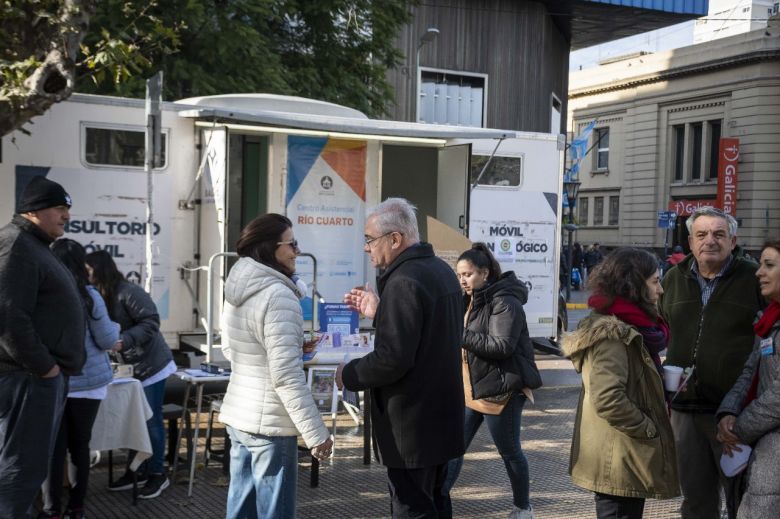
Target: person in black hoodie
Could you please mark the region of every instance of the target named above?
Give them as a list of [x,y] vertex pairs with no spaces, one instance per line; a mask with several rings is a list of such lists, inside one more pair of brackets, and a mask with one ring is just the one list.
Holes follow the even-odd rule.
[[[464,294],[466,308],[462,346],[462,369],[465,399],[465,448],[467,449],[482,423],[486,421],[494,442],[504,462],[512,488],[514,506],[509,519],[530,519],[534,517],[529,497],[529,466],[520,444],[520,428],[522,409],[531,390],[541,385],[523,307],[528,298],[528,290],[511,271],[502,274],[498,263],[484,243],[477,243],[459,256],[456,269]],[[461,470],[463,456],[449,462],[446,490],[452,488]]]
[[64,234],[64,227],[69,218],[71,199],[60,184],[39,176],[30,180],[17,202],[16,211],[10,223],[0,230],[0,517],[16,519],[33,516],[32,505],[47,474],[48,466],[65,401],[66,376],[79,374],[86,359],[84,346],[85,318],[82,302],[75,281],[69,271],[49,250],[49,245]]

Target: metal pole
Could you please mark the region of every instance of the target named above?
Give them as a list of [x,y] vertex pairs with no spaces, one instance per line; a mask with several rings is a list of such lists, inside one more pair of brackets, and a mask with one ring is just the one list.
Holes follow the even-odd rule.
[[213,265],[216,259],[220,257],[237,257],[239,254],[232,252],[222,252],[214,254],[210,257],[208,265],[207,282],[207,315],[206,324],[207,328],[206,332],[207,338],[207,357],[206,361],[211,362],[211,355],[214,339],[212,332],[213,328]]
[[[573,250],[573,231],[571,227],[569,227],[568,234],[568,249],[567,253],[568,269],[566,283],[566,301],[570,301],[571,289],[572,272]],[[573,225],[573,209],[572,202],[568,201],[569,206],[568,223]]]

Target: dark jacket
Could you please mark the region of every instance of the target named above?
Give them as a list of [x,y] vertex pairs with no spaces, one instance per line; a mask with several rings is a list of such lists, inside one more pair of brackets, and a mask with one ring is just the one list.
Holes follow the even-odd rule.
[[24,370],[37,375],[44,375],[57,364],[65,375],[79,374],[86,357],[84,348],[85,318],[83,304],[74,280],[71,274],[49,249],[52,239],[35,224],[18,215],[14,215],[11,223],[0,229],[0,371]]
[[437,466],[464,454],[464,400],[460,358],[463,316],[461,289],[453,271],[446,263],[435,257],[430,244],[418,244],[403,251],[378,279],[379,304],[374,321],[376,331],[374,351],[347,364],[343,371],[343,384],[350,390],[372,389],[371,415],[378,460],[386,466],[396,468],[420,468]]
[[522,378],[520,364],[524,362],[534,363],[534,353],[527,326],[525,314],[522,306],[527,302],[528,289],[517,280],[513,271],[503,273],[497,281],[474,292],[472,298],[472,306],[464,332],[462,348],[466,350],[471,384],[472,398],[477,399],[504,394],[511,391],[519,391],[528,384]]
[[573,482],[576,486],[596,492],[625,497],[666,499],[679,495],[679,488],[674,437],[668,416],[661,377],[643,342],[642,335],[634,328],[613,316],[607,316],[593,312],[581,321],[576,332],[565,336],[563,349],[566,356],[570,357],[577,372],[582,374],[582,388],[578,405],[573,434],[569,469]]
[[670,328],[670,338],[666,360],[666,364],[684,367],[695,366],[695,371],[685,391],[680,393],[672,403],[672,408],[679,411],[714,413],[725,395],[730,390],[740,373],[752,349],[754,334],[752,324],[756,314],[764,305],[755,274],[758,265],[741,257],[739,250],[735,250],[731,264],[719,280],[706,306],[702,307],[700,287],[691,270],[691,265],[695,258],[691,255],[667,272],[663,280],[664,293],[660,300],[661,311]]
[[[780,466],[777,456],[780,451],[780,321],[773,326],[769,336],[773,342],[774,350],[771,355],[762,356],[760,350],[760,337],[756,337],[754,349],[739,378],[718,409],[718,419],[727,413],[737,416],[734,432],[742,441],[753,446],[747,474],[748,481],[747,488],[739,507],[738,518],[761,518],[776,517],[780,506]],[[745,401],[757,369],[759,374],[756,398],[745,406]]]
[[125,362],[133,364],[134,368],[134,377],[142,381],[159,372],[172,360],[172,353],[159,330],[160,320],[156,306],[148,293],[139,286],[126,281],[121,281],[117,290],[112,310],[111,318],[120,325],[123,345],[120,353]]

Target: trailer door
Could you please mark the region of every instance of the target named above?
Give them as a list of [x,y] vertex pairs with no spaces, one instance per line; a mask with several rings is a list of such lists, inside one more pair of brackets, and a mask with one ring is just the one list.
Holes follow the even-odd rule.
[[454,229],[458,230],[464,234],[468,233],[467,226],[469,205],[468,201],[469,175],[471,148],[471,144],[450,145],[439,149],[437,170],[437,205],[436,218]]

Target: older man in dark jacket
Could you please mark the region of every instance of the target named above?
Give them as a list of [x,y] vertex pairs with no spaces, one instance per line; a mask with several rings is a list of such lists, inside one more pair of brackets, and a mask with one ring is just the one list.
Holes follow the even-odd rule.
[[86,358],[84,346],[85,322],[81,299],[72,275],[49,250],[49,244],[64,233],[64,226],[69,217],[70,198],[60,185],[42,177],[35,177],[30,181],[19,200],[11,223],[0,229],[0,518],[20,518],[32,516],[31,506],[47,474],[49,459],[65,400],[65,376],[79,374]]
[[371,413],[378,458],[387,467],[393,518],[447,518],[451,509],[448,493],[443,489],[448,461],[464,453],[463,423],[464,401],[460,367],[460,351],[463,323],[461,289],[451,268],[435,256],[430,244],[420,244],[413,205],[402,199],[387,199],[370,214],[365,225],[365,248],[374,266],[385,270],[378,279],[378,296],[358,288],[347,295],[345,300],[376,321],[375,351],[362,358],[351,362],[338,371],[337,377],[350,390],[373,389]]

